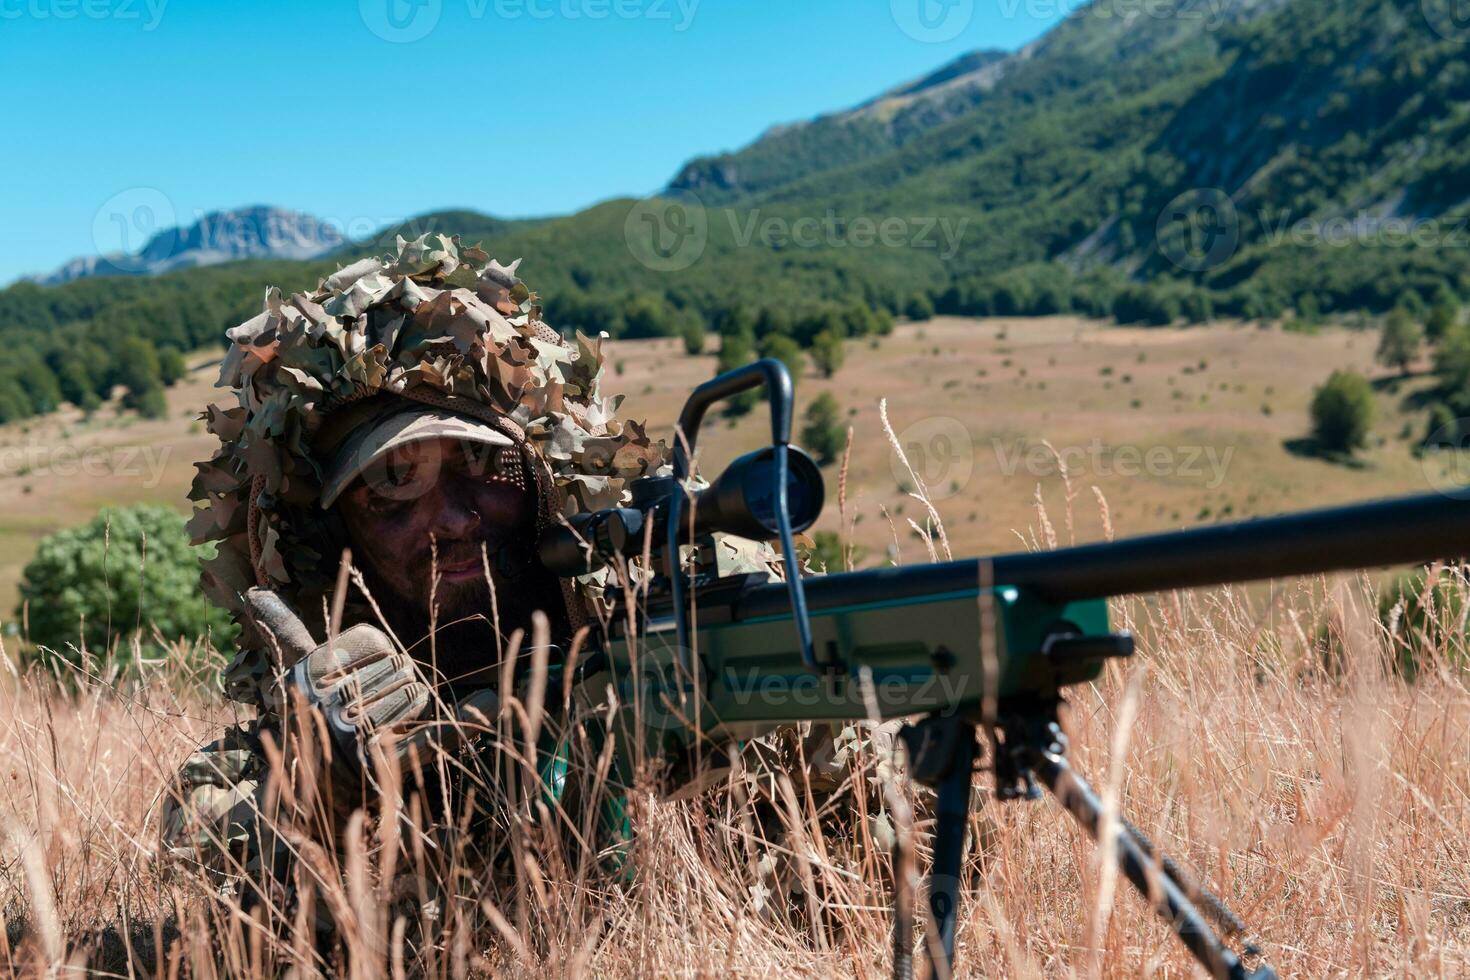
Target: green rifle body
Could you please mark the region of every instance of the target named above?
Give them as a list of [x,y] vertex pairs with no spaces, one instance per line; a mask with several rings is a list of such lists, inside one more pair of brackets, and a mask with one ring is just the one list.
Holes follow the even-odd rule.
[[1042,653],[1048,638],[1060,635],[1102,635],[1108,630],[1106,601],[1094,599],[1052,604],[1009,585],[812,608],[810,621],[814,643],[825,665],[815,672],[804,664],[788,615],[773,614],[732,621],[718,602],[697,604],[692,655],[685,657],[674,640],[675,632],[652,617],[635,643],[618,637],[607,644],[607,664],[621,703],[626,733],[652,755],[674,754],[701,738],[715,744],[753,737],[774,727],[807,721],[824,722],[956,712],[978,715],[986,693],[1002,698],[1029,692],[1057,692],[1062,686],[1094,680],[1102,670],[1102,658],[1051,659]]
[[689,650],[680,650],[667,589],[653,589],[633,618],[632,640],[621,611],[601,648],[599,685],[612,687],[622,708],[616,716],[622,751],[674,757],[695,743],[740,741],[786,723],[836,721],[956,712],[978,717],[983,699],[1047,701],[1067,686],[1096,679],[1107,657],[1128,652],[1109,638],[1107,596],[1419,562],[1470,554],[1470,499],[1432,494],[1055,550],[807,578],[805,590],[817,669],[804,663],[785,586],[754,575],[694,582],[689,590]]

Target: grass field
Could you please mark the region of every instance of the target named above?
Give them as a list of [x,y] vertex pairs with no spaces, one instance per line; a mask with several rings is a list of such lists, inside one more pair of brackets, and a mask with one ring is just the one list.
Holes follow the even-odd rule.
[[[858,749],[846,791],[807,794],[800,767],[751,773],[701,801],[665,802],[634,794],[630,862],[617,871],[598,863],[564,827],[594,827],[595,811],[539,804],[514,720],[538,714],[535,705],[505,704],[488,751],[500,779],[488,787],[491,805],[507,818],[470,837],[442,824],[386,817],[382,823],[337,822],[345,843],[324,851],[291,837],[338,925],[343,946],[319,951],[306,922],[286,915],[268,932],[202,874],[161,860],[157,840],[162,788],[183,758],[231,717],[225,706],[174,694],[160,681],[126,694],[85,679],[64,695],[37,673],[0,676],[0,911],[5,921],[0,963],[12,975],[259,975],[595,977],[700,976],[884,977],[890,971],[892,872],[882,840],[909,827],[896,804],[907,796],[883,753]],[[1227,590],[1167,596],[1114,609],[1139,638],[1140,656],[1076,693],[1066,719],[1074,761],[1162,847],[1194,868],[1240,912],[1280,975],[1457,977],[1470,970],[1470,705],[1463,620],[1470,582],[1447,572],[1422,632],[1383,629],[1367,581],[1301,581],[1266,600]],[[959,976],[1185,976],[1194,971],[1183,951],[1052,801],[997,804],[983,788],[976,793],[959,921]],[[1422,668],[1411,686],[1385,668],[1410,644]],[[915,840],[922,846],[930,797],[919,793]],[[597,770],[578,756],[572,771]]]
[[[1025,320],[938,320],[901,326],[875,348],[852,341],[845,366],[829,381],[810,371],[797,385],[799,411],[822,391],[830,391],[849,415],[855,433],[849,476],[851,531],[868,564],[882,561],[896,537],[878,506],[893,515],[899,552],[913,562],[924,552],[905,520],[919,518],[878,418],[878,400],[887,398],[889,419],[944,517],[957,556],[1019,548],[1016,532],[1033,524],[1035,493],[1059,504],[1063,481],[1043,439],[1061,454],[1082,494],[1095,484],[1107,497],[1118,534],[1138,533],[1429,488],[1429,479],[1402,431],[1422,435],[1423,411],[1405,410],[1404,401],[1429,383],[1419,375],[1400,383],[1372,365],[1376,333],[1333,328],[1313,336],[1227,324],[1181,329],[1122,328],[1065,317]],[[0,426],[0,617],[13,612],[20,573],[41,535],[89,519],[102,505],[149,500],[183,508],[194,461],[208,457],[214,441],[194,420],[202,406],[224,393],[212,388],[216,368],[205,361],[169,393],[169,417],[146,422],[104,410],[88,421],[69,410],[20,426]],[[626,415],[649,420],[655,433],[666,437],[686,393],[715,370],[713,356],[688,357],[676,340],[612,343],[610,387],[627,395]],[[1311,389],[1337,367],[1351,367],[1379,380],[1377,443],[1350,467],[1293,451],[1289,444],[1308,435]],[[762,411],[732,429],[712,417],[702,453],[711,468],[767,439]],[[828,469],[828,505],[818,528],[837,530],[836,467]],[[1088,514],[1072,532],[1080,542],[1102,536],[1095,509],[1078,509]]]
[[[503,779],[489,790],[505,820],[477,838],[419,820],[349,823],[342,851],[301,850],[338,922],[348,962],[321,960],[303,922],[278,923],[275,940],[202,874],[161,861],[157,825],[163,788],[188,753],[233,718],[231,707],[156,679],[123,692],[96,678],[73,678],[64,691],[37,671],[17,672],[8,653],[0,661],[0,961],[9,974],[230,975],[330,972],[364,976],[885,976],[890,968],[892,870],[880,840],[905,828],[900,802],[909,796],[881,753],[859,750],[852,785],[832,797],[805,794],[798,766],[701,801],[663,802],[635,795],[629,871],[610,873],[557,828],[587,826],[584,814],[541,805],[512,720],[538,714],[535,706],[505,705],[490,749]],[[1368,576],[1305,580],[1259,591],[1221,589],[1115,603],[1115,619],[1139,636],[1139,656],[1077,693],[1066,719],[1076,764],[1166,850],[1190,864],[1240,912],[1282,976],[1463,976],[1470,970],[1470,708],[1464,626],[1470,583],[1450,569],[1435,592],[1383,620]],[[1057,319],[907,324],[873,350],[855,345],[835,379],[802,378],[800,404],[828,390],[853,414],[847,513],[866,562],[928,560],[926,540],[904,528],[926,508],[906,495],[879,417],[879,401],[924,478],[957,556],[1055,538],[1064,543],[1428,488],[1430,479],[1400,433],[1423,425],[1403,404],[1426,380],[1381,384],[1375,444],[1351,467],[1302,453],[1311,388],[1336,366],[1371,371],[1374,335],[1333,329],[1312,337],[1224,324],[1185,330],[1130,330]],[[971,825],[957,963],[961,976],[1184,976],[1193,970],[1184,954],[1053,802],[996,804],[981,790]],[[0,578],[7,609],[22,565],[42,533],[86,519],[102,504],[157,499],[181,507],[192,467],[213,442],[191,419],[212,393],[213,368],[202,364],[170,394],[169,417],[154,422],[63,414],[0,433]],[[613,345],[629,413],[665,427],[685,394],[714,364],[661,340]],[[733,428],[716,419],[702,450],[710,465],[762,442],[760,414]],[[1389,668],[1412,648],[1421,669],[1411,685]],[[1071,495],[1043,449],[1042,439],[1070,463]],[[839,529],[834,468],[822,528]],[[916,796],[921,844],[928,797]]]

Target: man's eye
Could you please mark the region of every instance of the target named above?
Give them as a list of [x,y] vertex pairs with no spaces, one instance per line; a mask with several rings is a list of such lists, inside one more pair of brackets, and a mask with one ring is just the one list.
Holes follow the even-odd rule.
[[363,482],[366,492],[363,499],[366,507],[374,513],[383,514],[398,510],[418,495],[418,480],[422,475],[414,464],[395,464],[374,466],[364,474]]
[[417,467],[413,465],[388,466],[384,475],[384,486],[396,488],[406,486],[413,482],[417,474]]
[[375,492],[369,492],[366,499],[366,506],[371,512],[381,515],[395,512],[403,508],[409,502],[402,498]]

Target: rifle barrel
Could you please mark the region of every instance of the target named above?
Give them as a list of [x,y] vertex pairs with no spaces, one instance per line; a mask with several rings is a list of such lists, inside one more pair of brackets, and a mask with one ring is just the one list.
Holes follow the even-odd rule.
[[[1437,493],[1322,509],[1055,550],[924,565],[844,573],[809,579],[805,589],[811,610],[979,589],[982,563],[990,562],[989,584],[1022,587],[1051,603],[1350,570],[1458,559],[1470,556],[1470,498]],[[735,618],[780,614],[788,609],[785,587],[778,584],[751,589],[735,608]]]

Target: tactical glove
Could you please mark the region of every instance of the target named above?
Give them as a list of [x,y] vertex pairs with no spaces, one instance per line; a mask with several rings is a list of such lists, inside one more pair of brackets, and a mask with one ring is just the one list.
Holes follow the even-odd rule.
[[373,747],[387,747],[391,739],[392,753],[405,762],[416,751],[420,762],[428,762],[437,747],[451,752],[462,744],[466,736],[481,730],[498,709],[498,699],[493,691],[477,691],[451,707],[434,704],[433,693],[419,666],[382,631],[369,624],[357,624],[339,634],[334,644],[318,644],[304,624],[277,593],[256,587],[245,594],[245,613],[251,624],[278,648],[285,671],[283,681],[287,701],[294,693],[322,715],[335,757],[360,772],[370,769]]

